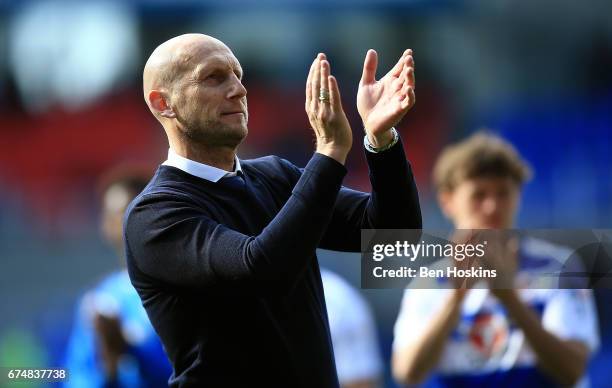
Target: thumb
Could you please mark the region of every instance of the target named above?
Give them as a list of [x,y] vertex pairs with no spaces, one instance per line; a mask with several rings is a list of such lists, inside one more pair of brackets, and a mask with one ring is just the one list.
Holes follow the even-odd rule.
[[362,76],[360,83],[363,84],[369,84],[375,82],[375,79],[377,67],[377,54],[375,50],[371,49],[367,53],[365,58]]

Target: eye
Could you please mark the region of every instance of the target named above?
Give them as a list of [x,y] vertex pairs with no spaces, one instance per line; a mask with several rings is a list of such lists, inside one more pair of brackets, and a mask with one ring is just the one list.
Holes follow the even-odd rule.
[[214,83],[220,83],[224,80],[225,76],[223,74],[216,72],[215,72],[205,76],[204,80],[205,82]]
[[497,191],[497,197],[501,199],[505,199],[509,197],[510,193],[510,192],[507,188],[503,188]]
[[472,198],[477,201],[481,201],[485,199],[486,194],[484,190],[475,190],[472,194]]

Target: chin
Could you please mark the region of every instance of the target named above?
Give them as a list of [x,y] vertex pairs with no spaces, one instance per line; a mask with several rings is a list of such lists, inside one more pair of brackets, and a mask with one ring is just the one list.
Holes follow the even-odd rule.
[[246,137],[248,133],[248,128],[245,126],[237,126],[233,127],[228,127],[223,135],[223,142],[225,142],[227,146],[236,147],[241,144]]
[[237,138],[235,139],[240,139],[240,142],[245,139],[248,133],[248,129],[246,125],[242,125],[236,127],[232,129],[232,137]]
[[239,122],[227,123],[221,120],[214,121],[208,121],[199,127],[200,131],[193,131],[196,133],[191,133],[191,138],[202,141],[210,146],[235,147],[239,145],[244,140],[248,133],[248,129],[245,121],[238,123]]
[[484,223],[481,228],[482,229],[494,229],[498,230],[503,229],[507,229],[507,227],[502,223],[494,222],[490,222],[488,223]]
[[219,122],[219,126],[221,131],[235,135],[243,134],[245,137],[248,132],[247,121],[243,116],[240,120],[234,119],[223,120],[223,117]]

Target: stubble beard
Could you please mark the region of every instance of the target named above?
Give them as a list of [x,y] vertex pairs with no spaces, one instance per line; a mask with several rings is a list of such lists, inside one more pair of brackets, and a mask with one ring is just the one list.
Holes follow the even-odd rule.
[[181,132],[191,143],[203,145],[209,147],[218,147],[237,148],[246,137],[248,133],[248,112],[245,100],[244,105],[245,114],[244,123],[236,124],[227,124],[218,119],[201,119],[198,115],[199,112],[189,111],[182,117],[179,114],[177,118],[182,125]]
[[205,145],[209,147],[225,147],[234,148],[238,147],[248,134],[248,129],[246,123],[243,125],[229,125],[218,120],[212,119],[196,122],[183,126],[183,133],[191,142]]

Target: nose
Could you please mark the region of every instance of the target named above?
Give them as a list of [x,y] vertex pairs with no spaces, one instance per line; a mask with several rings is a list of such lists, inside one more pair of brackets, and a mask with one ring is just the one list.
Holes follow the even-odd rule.
[[483,212],[487,215],[491,215],[495,214],[499,206],[498,200],[494,197],[490,196],[486,198],[485,199],[482,205]]
[[232,76],[231,86],[229,91],[228,98],[233,99],[240,99],[246,96],[247,95],[247,91],[246,89],[239,78],[235,75]]

